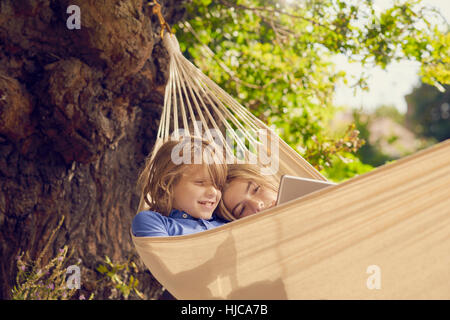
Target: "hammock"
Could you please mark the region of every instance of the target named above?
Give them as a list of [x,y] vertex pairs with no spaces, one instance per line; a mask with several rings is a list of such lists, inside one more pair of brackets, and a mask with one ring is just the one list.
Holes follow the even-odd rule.
[[[214,229],[191,235],[168,237],[131,237],[138,253],[147,267],[158,281],[178,299],[450,299],[450,149],[450,140],[337,185]],[[181,55],[175,36],[171,35],[162,38],[171,58],[169,81],[166,88],[164,106],[154,150],[181,128],[191,135],[206,135],[205,128],[214,128],[223,133],[224,129],[240,129],[244,131],[262,129],[271,130]],[[270,135],[268,141],[279,145],[279,175],[286,174],[321,180],[326,180],[319,172],[276,135]],[[249,155],[262,142],[251,135],[237,138],[238,143]],[[138,212],[146,208],[142,198]],[[247,148],[242,139],[247,139]]]

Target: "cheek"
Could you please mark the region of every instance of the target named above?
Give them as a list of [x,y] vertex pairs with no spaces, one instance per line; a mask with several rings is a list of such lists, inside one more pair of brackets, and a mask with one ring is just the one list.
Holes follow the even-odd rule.
[[264,196],[265,200],[270,201],[275,201],[277,197],[277,193],[273,192],[275,191],[269,190],[265,190],[264,192]]
[[230,200],[230,196],[228,191],[224,191],[222,194],[222,200],[225,207],[229,210],[230,210],[231,205],[232,205]]

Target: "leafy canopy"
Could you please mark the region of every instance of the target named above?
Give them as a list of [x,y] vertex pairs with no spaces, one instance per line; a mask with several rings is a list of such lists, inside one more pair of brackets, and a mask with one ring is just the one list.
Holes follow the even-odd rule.
[[[422,6],[419,0],[396,2],[389,8],[381,12],[377,10],[372,0],[355,1],[331,0],[277,1],[246,0],[192,0],[187,6],[187,18],[177,26],[176,33],[183,53],[206,74],[262,120],[273,126],[282,139],[299,152],[305,159],[332,179],[341,180],[371,170],[370,166],[362,165],[353,153],[364,143],[352,126],[338,136],[326,127],[337,111],[332,102],[335,85],[340,81],[348,82],[346,72],[337,72],[331,60],[332,55],[344,54],[352,61],[359,61],[365,66],[377,65],[385,68],[390,62],[406,59],[420,61],[422,80],[437,87],[450,83],[450,62],[448,25],[437,11]],[[366,78],[362,74],[360,79],[352,85],[367,89]]]

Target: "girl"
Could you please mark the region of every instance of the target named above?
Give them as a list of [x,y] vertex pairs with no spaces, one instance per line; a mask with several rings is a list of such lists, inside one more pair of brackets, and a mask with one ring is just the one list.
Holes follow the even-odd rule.
[[[145,168],[139,178],[138,182],[146,203],[150,210],[139,212],[132,221],[132,232],[136,237],[151,236],[172,236],[189,234],[221,226],[228,222],[215,216],[214,212],[221,198],[221,190],[226,181],[227,169],[226,164],[220,163],[215,156],[216,150],[212,144],[200,138],[185,137],[181,140],[171,140],[163,144],[158,150],[153,159],[148,159]],[[202,161],[198,164],[199,154]],[[184,161],[180,163],[180,155]]]
[[278,183],[273,176],[262,175],[260,166],[249,164],[232,164],[228,166],[228,175],[222,198],[220,202],[217,214],[220,217],[228,221],[236,220],[272,207],[275,205],[277,197]]

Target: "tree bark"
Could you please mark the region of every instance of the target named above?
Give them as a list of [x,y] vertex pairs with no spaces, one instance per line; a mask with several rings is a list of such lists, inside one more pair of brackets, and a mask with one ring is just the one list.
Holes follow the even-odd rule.
[[[0,259],[0,299],[10,299],[11,288],[15,284],[16,262],[14,258],[19,252],[29,251],[35,258],[43,248],[63,215],[65,220],[44,260],[53,257],[64,244],[74,249],[73,259],[81,259],[81,288],[88,292],[94,290],[97,277],[96,268],[106,255],[114,261],[125,261],[134,251],[130,235],[131,221],[140,203],[135,181],[153,145],[162,107],[168,64],[168,58],[159,40],[159,24],[143,0],[113,0],[100,2],[95,0],[0,0]],[[182,18],[184,11],[181,1],[160,1],[167,21],[171,25]],[[69,4],[79,6],[81,14],[81,29],[69,29],[66,24]],[[161,286],[144,270],[140,277],[148,297],[157,297]]]

